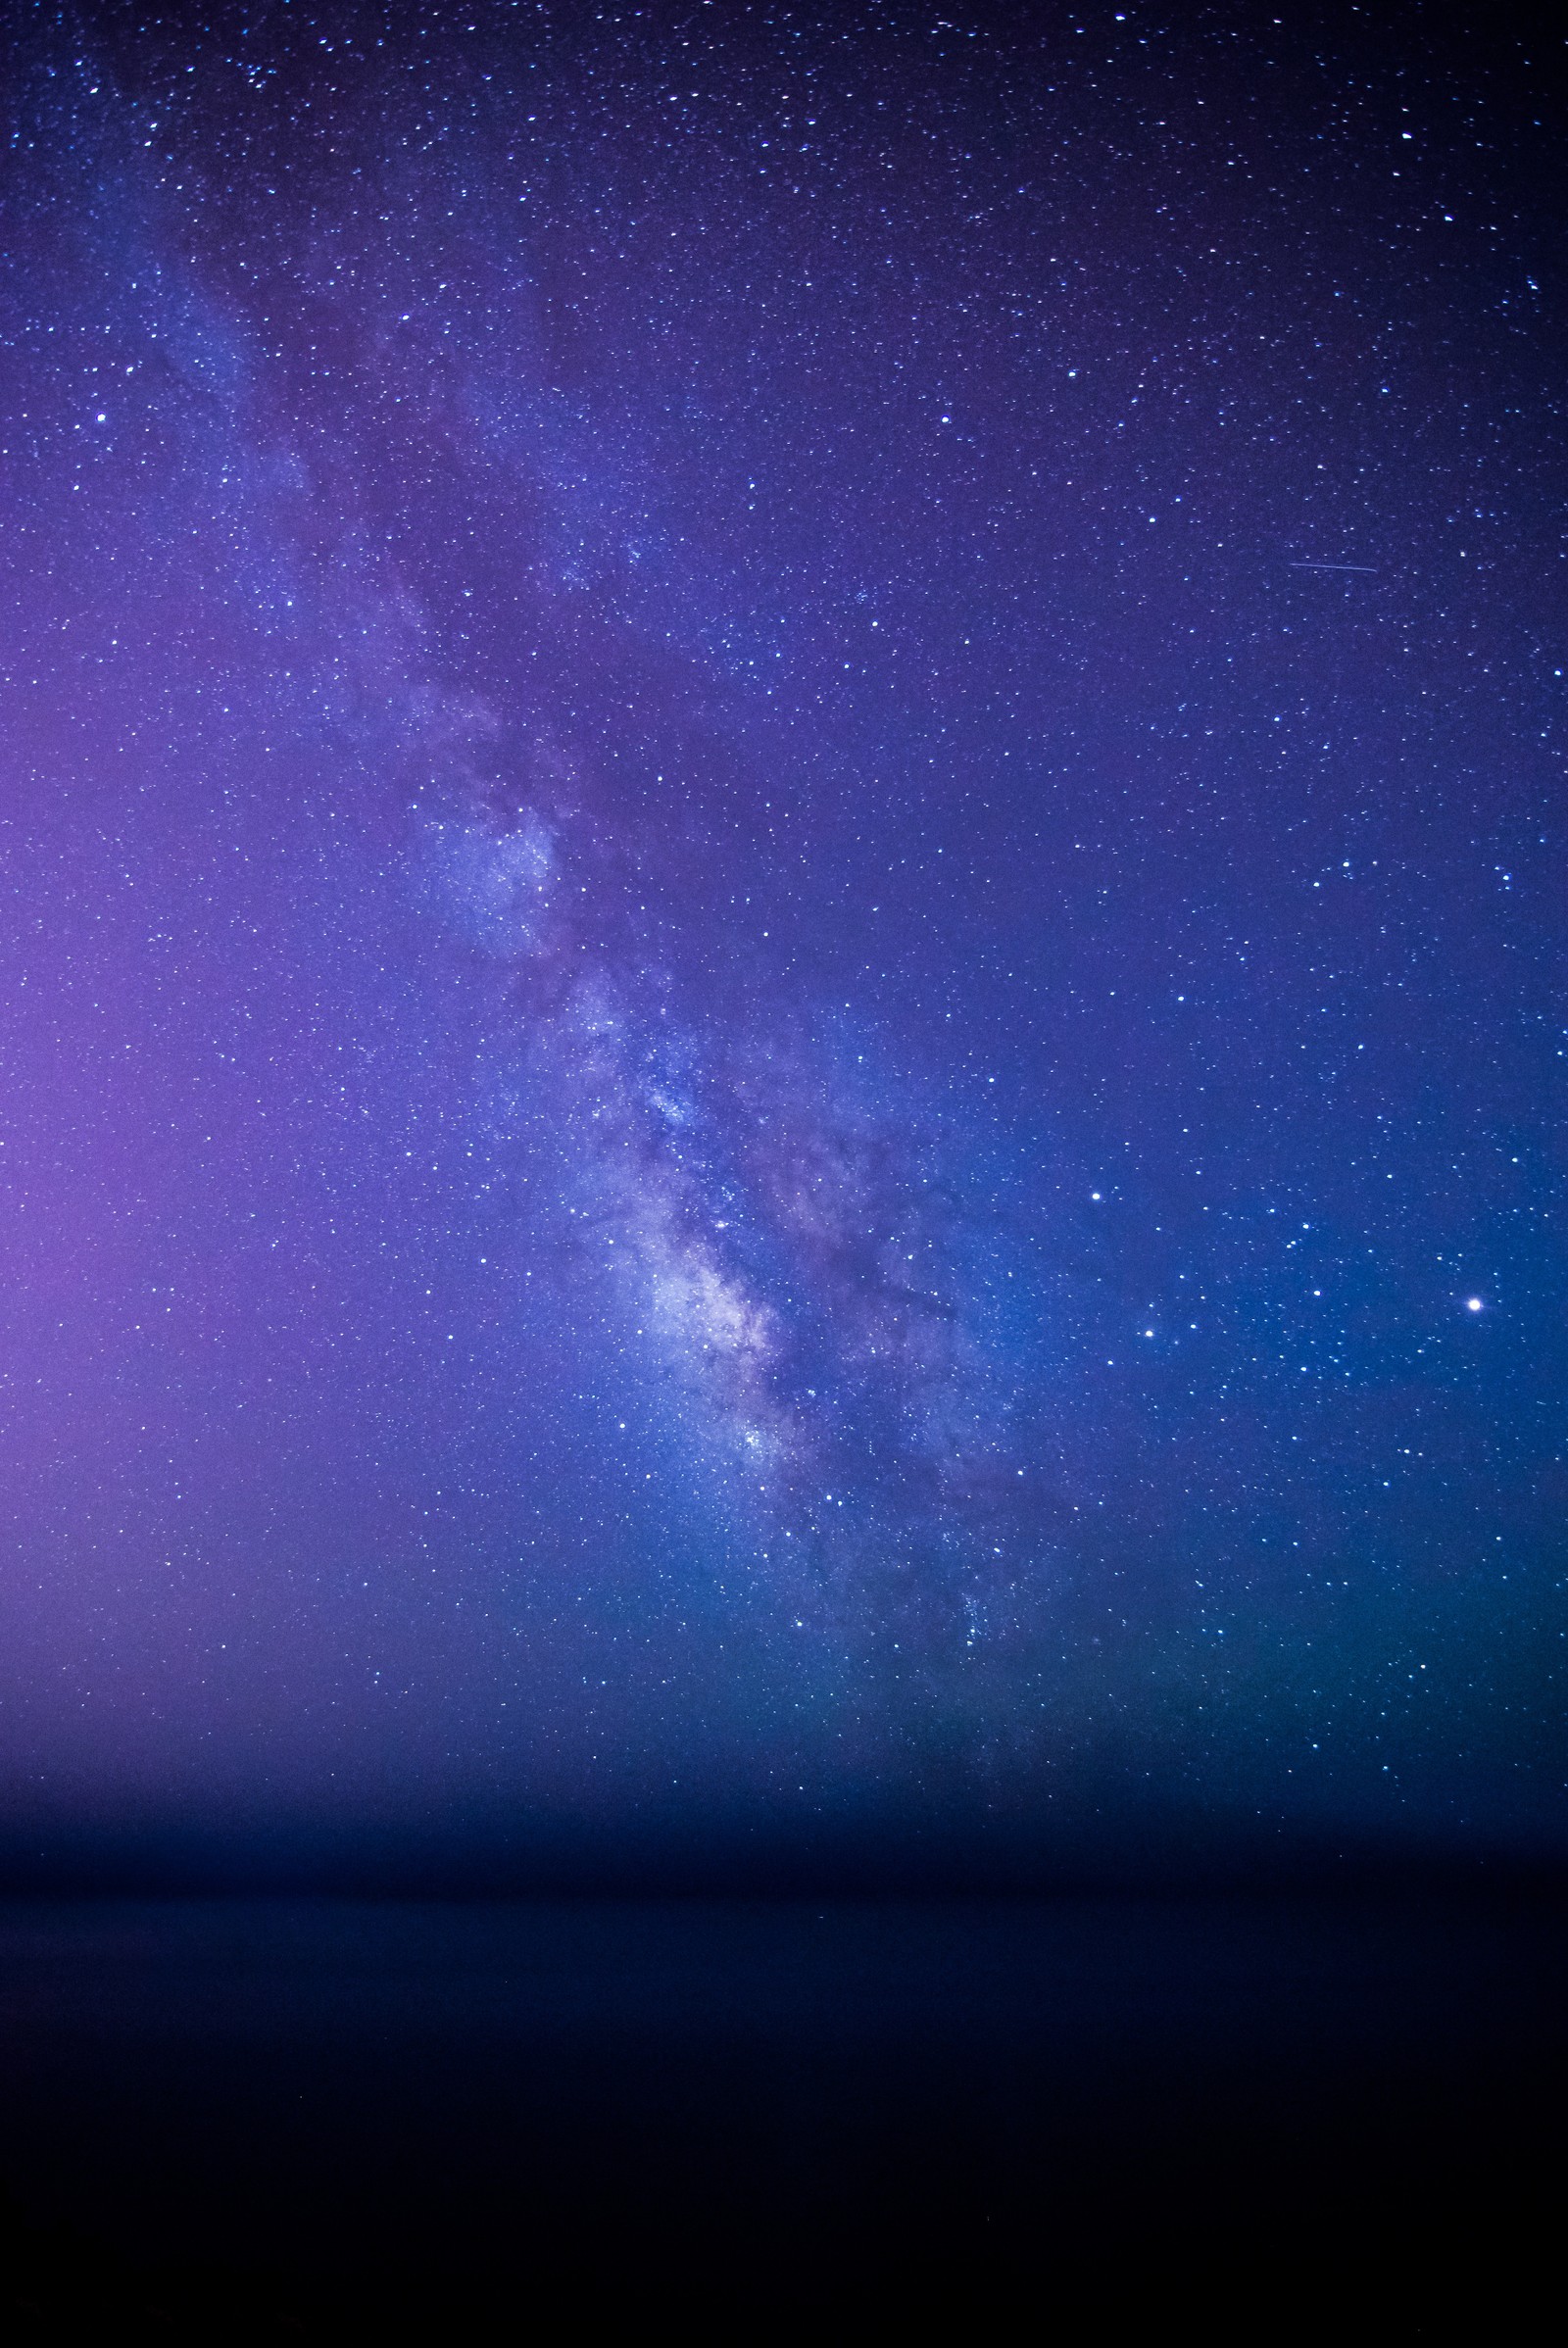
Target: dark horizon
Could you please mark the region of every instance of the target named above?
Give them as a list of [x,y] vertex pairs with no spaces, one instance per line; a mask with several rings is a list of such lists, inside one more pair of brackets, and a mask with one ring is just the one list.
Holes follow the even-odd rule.
[[189,1823],[8,1825],[0,1837],[0,1898],[254,1897],[523,1901],[562,1898],[894,1898],[1198,1896],[1315,1894],[1562,1897],[1568,1875],[1558,1852],[1524,1839],[1300,1832],[1273,1823],[1092,1804],[1043,1830],[1035,1818],[975,1810],[913,1819],[906,1803],[878,1815],[797,1817],[730,1810],[697,1825],[682,1816],[647,1822],[426,1818],[333,1826],[296,1818],[196,1828]]

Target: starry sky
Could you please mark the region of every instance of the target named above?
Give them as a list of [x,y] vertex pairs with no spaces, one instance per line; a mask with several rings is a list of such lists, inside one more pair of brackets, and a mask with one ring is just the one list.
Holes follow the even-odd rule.
[[1563,1849],[1564,1175],[1561,71],[1499,11],[1460,33],[1422,11],[758,5],[381,7],[274,5],[11,12],[0,306],[0,1798],[12,1828],[155,1821],[212,1831],[717,1833],[723,1820],[873,1834],[970,1820],[1048,1836],[1058,1819],[1538,1852]]

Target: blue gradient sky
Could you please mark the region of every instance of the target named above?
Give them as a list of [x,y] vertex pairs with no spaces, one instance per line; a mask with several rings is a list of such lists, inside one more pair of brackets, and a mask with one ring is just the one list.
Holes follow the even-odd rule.
[[1018,12],[522,9],[295,8],[14,18],[0,377],[0,1785],[11,1822],[573,1822],[1004,1816],[1030,1834],[1100,1805],[1303,1832],[1561,1849],[1564,1466],[1560,85],[1504,32],[1440,46],[1420,16]]

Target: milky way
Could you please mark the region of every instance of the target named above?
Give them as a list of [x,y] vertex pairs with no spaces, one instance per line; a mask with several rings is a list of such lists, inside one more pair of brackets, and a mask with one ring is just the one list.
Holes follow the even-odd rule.
[[483,3],[469,12],[330,7],[19,19],[11,36],[4,306],[3,1046],[5,1612],[0,1758],[15,1819],[703,1818],[755,1802],[813,1819],[1159,1811],[1339,1833],[1560,1837],[1562,833],[1559,88],[1517,43],[1445,47],[1419,18],[1292,28],[1263,14],[558,11]]

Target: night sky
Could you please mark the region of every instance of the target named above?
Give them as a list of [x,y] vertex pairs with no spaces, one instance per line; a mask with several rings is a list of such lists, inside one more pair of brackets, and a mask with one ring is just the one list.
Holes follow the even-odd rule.
[[1564,1849],[1564,740],[1561,71],[1495,10],[1459,34],[1422,9],[808,7],[313,6],[11,11],[0,307],[0,1804],[12,1833],[642,1838],[1201,1835],[1544,1854]]

